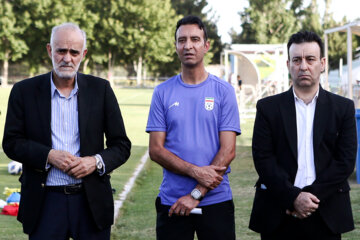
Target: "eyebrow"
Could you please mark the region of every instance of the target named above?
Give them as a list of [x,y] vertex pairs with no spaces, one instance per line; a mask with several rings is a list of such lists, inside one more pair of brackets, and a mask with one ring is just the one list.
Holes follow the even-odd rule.
[[63,52],[68,52],[68,51],[73,54],[81,53],[80,52],[80,51],[75,49],[61,48],[57,48],[56,51]]
[[306,57],[304,58],[312,57],[317,58],[317,56],[313,55],[304,55],[306,56],[299,55],[295,55],[297,56],[293,56],[292,59],[297,58],[301,58]]

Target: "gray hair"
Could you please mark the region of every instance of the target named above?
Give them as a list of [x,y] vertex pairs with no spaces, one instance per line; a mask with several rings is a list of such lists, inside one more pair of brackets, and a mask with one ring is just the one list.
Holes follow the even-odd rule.
[[69,22],[59,25],[55,26],[52,29],[51,35],[50,42],[51,47],[53,48],[54,40],[54,36],[57,31],[64,28],[73,30],[78,31],[82,34],[84,42],[82,51],[84,51],[86,48],[86,32],[81,29],[80,28],[77,24]]

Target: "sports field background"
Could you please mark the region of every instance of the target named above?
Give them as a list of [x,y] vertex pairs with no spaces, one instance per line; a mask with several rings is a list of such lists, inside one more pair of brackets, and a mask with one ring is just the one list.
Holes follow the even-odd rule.
[[[112,239],[131,240],[141,240],[156,239],[155,234],[155,227],[156,215],[154,203],[162,177],[162,170],[158,165],[149,159],[144,169],[137,180],[135,186],[129,195],[112,230]],[[111,180],[113,186],[116,190],[114,198],[122,191],[124,185],[133,172],[141,157],[146,151],[148,143],[148,136],[145,132],[145,128],[152,94],[152,89],[114,89],[123,115],[127,133],[133,144],[131,158],[122,166],[113,172]],[[236,227],[237,239],[246,240],[256,240],[260,239],[258,234],[247,229],[254,193],[254,186],[257,176],[252,162],[251,149],[251,140],[253,124],[253,119],[241,119],[242,135],[237,138],[237,153],[236,158],[231,165],[232,171],[230,175],[230,180],[233,192],[235,205]],[[22,232],[21,225],[17,222],[15,217],[0,215],[0,240],[9,240],[28,239]],[[342,236],[344,240],[360,240],[360,185],[356,184],[354,173],[350,180],[352,189],[351,196],[354,216],[357,229]],[[3,192],[5,186],[10,187],[19,187],[18,176],[12,176],[7,173],[7,164],[9,161],[0,148],[0,199],[5,199]],[[6,111],[7,101],[10,90],[9,88],[0,88],[0,136],[2,140],[4,122]],[[216,227],[216,221],[213,226]]]

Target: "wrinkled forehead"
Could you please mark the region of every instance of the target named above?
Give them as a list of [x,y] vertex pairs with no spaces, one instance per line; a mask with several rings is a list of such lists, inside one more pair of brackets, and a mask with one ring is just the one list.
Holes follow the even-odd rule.
[[184,25],[181,25],[178,29],[176,33],[177,39],[181,37],[199,37],[203,39],[204,37],[204,33],[203,29],[199,29],[201,28],[196,24],[188,24]]
[[320,52],[321,51],[319,45],[315,42],[305,42],[301,43],[294,43],[290,46],[289,51],[289,57],[290,59],[294,57],[300,57],[313,56],[319,58],[320,58],[321,55]]
[[83,48],[84,40],[83,36],[81,32],[75,29],[67,28],[63,28],[58,30],[54,33],[54,46],[61,47],[82,48]]

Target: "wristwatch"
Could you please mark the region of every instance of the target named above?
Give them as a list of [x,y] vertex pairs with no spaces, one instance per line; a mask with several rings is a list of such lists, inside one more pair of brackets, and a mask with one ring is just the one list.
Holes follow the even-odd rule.
[[196,188],[194,188],[191,193],[191,197],[196,200],[201,201],[203,198],[202,194],[200,190]]
[[96,167],[98,172],[101,173],[103,169],[103,164],[99,156],[96,155],[94,156],[96,160]]

